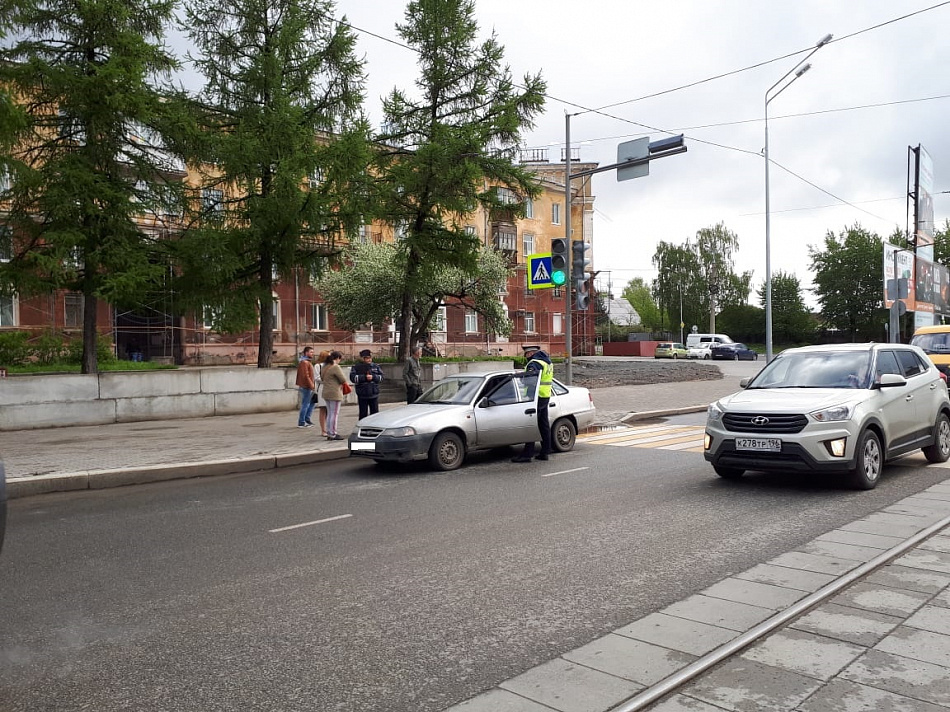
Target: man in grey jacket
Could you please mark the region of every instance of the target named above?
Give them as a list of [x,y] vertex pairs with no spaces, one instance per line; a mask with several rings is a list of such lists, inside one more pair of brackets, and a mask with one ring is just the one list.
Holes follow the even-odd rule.
[[421,380],[422,374],[420,359],[422,352],[422,347],[416,346],[411,351],[405,362],[403,373],[406,386],[407,398],[407,403],[412,403],[421,395],[422,389],[422,384]]

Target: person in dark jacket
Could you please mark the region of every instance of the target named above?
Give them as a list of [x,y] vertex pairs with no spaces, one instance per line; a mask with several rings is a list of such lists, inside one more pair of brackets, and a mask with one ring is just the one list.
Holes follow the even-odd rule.
[[548,460],[552,450],[548,408],[552,389],[553,375],[553,365],[549,356],[538,345],[524,345],[523,349],[524,355],[528,362],[525,367],[525,372],[529,374],[536,374],[538,379],[537,386],[537,421],[541,445],[540,453],[535,456],[535,444],[533,440],[525,443],[521,454],[511,460],[516,463],[523,463],[530,462],[534,456],[537,460]]
[[359,354],[361,361],[352,366],[349,376],[351,382],[355,384],[355,390],[358,401],[358,419],[362,419],[369,414],[378,413],[379,385],[383,380],[383,374],[380,366],[372,361],[372,354],[370,350],[364,349]]

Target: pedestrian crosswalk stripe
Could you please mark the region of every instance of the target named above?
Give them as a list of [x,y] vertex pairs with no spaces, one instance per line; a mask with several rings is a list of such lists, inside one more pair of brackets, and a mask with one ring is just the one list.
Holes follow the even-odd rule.
[[627,428],[606,433],[602,433],[584,436],[583,441],[597,445],[608,445],[618,447],[631,447],[702,452],[704,426],[695,426],[654,425]]

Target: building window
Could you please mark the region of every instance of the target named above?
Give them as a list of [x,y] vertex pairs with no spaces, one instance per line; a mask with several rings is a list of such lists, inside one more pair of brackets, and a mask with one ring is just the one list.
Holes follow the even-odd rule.
[[64,297],[64,326],[67,328],[81,328],[83,325],[83,315],[84,299],[82,294],[78,293],[67,293]]
[[517,252],[517,234],[512,232],[505,232],[500,230],[495,233],[494,248],[503,252],[509,252],[513,254]]
[[328,312],[325,304],[312,304],[312,317],[311,322],[312,326],[312,330],[321,331],[328,331]]
[[524,318],[524,329],[525,333],[535,333],[535,314],[532,312],[526,312]]
[[0,226],[0,262],[7,262],[13,259],[13,253],[12,232],[8,226]]
[[394,227],[394,240],[399,241],[404,240],[407,236],[407,226],[405,222],[398,222]]
[[554,287],[553,290],[552,298],[557,299],[559,298],[563,298],[562,288],[560,287]]
[[529,218],[534,218],[534,214],[533,199],[528,198],[525,203],[525,217],[531,219]]
[[562,313],[552,313],[552,334],[559,335],[563,334]]
[[17,325],[16,319],[17,309],[17,300],[14,295],[6,296],[0,294],[0,327],[12,327]]
[[522,237],[523,247],[523,253],[525,257],[535,254],[535,236],[530,233],[523,233]]
[[515,193],[510,189],[502,187],[496,187],[496,196],[499,203],[504,204],[513,204],[519,202]]
[[325,174],[322,167],[318,167],[313,169],[308,176],[308,187],[313,190],[319,187],[325,181]]
[[561,218],[560,203],[552,203],[551,210],[552,208],[551,216],[551,220],[553,225],[561,225]]
[[472,225],[465,226],[465,231],[467,235],[475,237],[478,235],[476,226]]
[[280,300],[276,294],[272,294],[272,304],[273,326],[273,331],[280,331],[281,327],[281,318]]
[[465,333],[478,333],[478,316],[476,312],[471,310],[466,310],[465,315]]
[[205,330],[215,330],[215,325],[220,319],[220,311],[210,306],[205,306],[202,310],[202,325]]
[[8,191],[11,187],[11,182],[9,174],[7,170],[0,168],[0,192]]
[[212,214],[219,215],[223,214],[224,207],[223,202],[224,197],[222,190],[210,188],[206,188],[202,190],[202,207],[204,211]]
[[447,332],[447,308],[443,306],[438,308],[434,318],[434,326],[433,331],[440,332]]

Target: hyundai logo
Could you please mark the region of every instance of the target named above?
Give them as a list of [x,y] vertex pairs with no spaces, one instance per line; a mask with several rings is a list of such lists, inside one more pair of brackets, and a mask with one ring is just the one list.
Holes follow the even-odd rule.
[[755,416],[751,421],[752,424],[758,426],[765,426],[770,422],[769,418],[762,416]]

